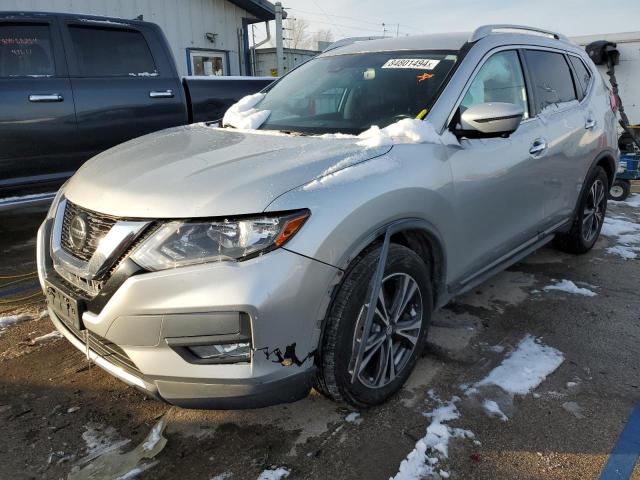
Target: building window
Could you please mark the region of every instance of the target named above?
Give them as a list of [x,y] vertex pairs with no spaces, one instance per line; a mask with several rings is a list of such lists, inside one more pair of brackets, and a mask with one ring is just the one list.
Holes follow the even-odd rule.
[[224,76],[229,75],[227,57],[227,52],[210,50],[192,50],[188,49],[189,61],[189,71],[190,75],[199,76]]

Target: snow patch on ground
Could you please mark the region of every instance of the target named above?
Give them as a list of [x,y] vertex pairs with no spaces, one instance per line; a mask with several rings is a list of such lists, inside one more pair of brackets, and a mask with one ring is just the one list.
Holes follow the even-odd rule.
[[434,143],[446,145],[458,145],[459,143],[456,137],[448,130],[442,135],[437,133],[432,123],[422,120],[405,118],[401,120],[381,129],[377,126],[373,126],[358,136],[360,140],[358,144],[362,146],[371,147],[401,143]]
[[31,320],[31,316],[27,314],[22,314],[18,315],[0,316],[0,330],[4,329],[10,326],[30,320]]
[[230,472],[224,472],[224,473],[217,475],[211,478],[211,480],[227,480],[231,478],[232,478],[233,474]]
[[[460,414],[455,404],[461,398],[454,396],[450,401],[443,403],[432,411],[424,413],[427,418],[431,418],[431,422],[426,431],[426,435],[417,442],[414,448],[401,463],[398,472],[392,479],[397,480],[418,480],[436,473],[436,465],[443,459],[448,458],[448,449],[449,441],[453,438],[468,438],[472,439],[476,436],[471,431],[448,426],[446,423],[459,418]],[[438,474],[442,476],[449,473],[439,469]],[[438,400],[431,390],[430,392],[432,399]]]
[[32,345],[37,345],[43,343],[44,343],[57,339],[62,338],[63,336],[59,331],[55,330],[47,334],[34,338],[31,342]]
[[620,202],[610,200],[608,200],[617,204],[621,204],[636,208],[640,207],[640,194],[633,194],[629,196],[627,200]]
[[143,450],[148,452],[153,450],[161,439],[163,438],[162,434],[165,427],[165,423],[164,418],[154,425],[154,426],[143,443]]
[[602,228],[601,233],[606,236],[612,236],[616,237],[617,245],[607,248],[607,252],[611,254],[617,255],[625,259],[636,259],[640,253],[640,224],[629,221],[623,217],[606,217]]
[[504,414],[497,403],[493,400],[485,399],[482,404],[482,406],[486,413],[491,417],[496,417],[503,421],[507,421],[508,417]]
[[590,289],[578,287],[574,282],[564,279],[560,281],[558,281],[554,284],[544,287],[544,291],[561,291],[573,294],[586,296],[591,297],[598,295]]
[[270,114],[270,110],[259,110],[254,108],[264,97],[265,93],[257,93],[255,94],[246,96],[230,107],[225,113],[222,122],[223,126],[231,126],[239,129],[254,130],[260,127],[266,121]]
[[619,236],[623,234],[636,232],[640,232],[640,224],[629,221],[623,217],[605,217],[604,223],[601,230],[601,233],[606,236]]
[[359,412],[351,412],[345,417],[345,421],[349,423],[361,424],[359,423],[363,422]]
[[283,467],[277,467],[279,468],[265,470],[261,473],[257,480],[278,480],[289,477],[290,472],[287,468]]
[[540,385],[544,379],[559,367],[564,360],[564,355],[554,348],[543,344],[537,339],[530,335],[526,335],[520,342],[517,347],[510,355],[506,357],[500,365],[491,371],[487,377],[475,384],[475,388],[488,385],[495,385],[512,394],[525,395]]

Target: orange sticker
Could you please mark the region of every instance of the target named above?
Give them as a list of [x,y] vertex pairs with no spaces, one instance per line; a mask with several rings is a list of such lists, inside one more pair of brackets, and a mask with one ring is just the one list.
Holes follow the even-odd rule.
[[424,73],[422,74],[417,76],[417,79],[418,83],[429,79],[433,77],[435,75],[433,74],[428,73]]

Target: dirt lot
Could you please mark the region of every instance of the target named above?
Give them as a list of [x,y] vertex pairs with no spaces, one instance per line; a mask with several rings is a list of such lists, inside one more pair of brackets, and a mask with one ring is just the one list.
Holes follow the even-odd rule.
[[[53,331],[33,277],[6,278],[35,271],[34,234],[43,212],[24,212],[17,216],[0,218],[0,317],[18,313],[30,316],[0,332],[0,479],[70,478],[114,478],[136,467],[142,479],[256,479],[267,469],[286,468],[290,479],[386,479],[397,474],[402,463],[437,417],[423,414],[451,405],[459,417],[441,421],[453,437],[448,443],[448,456],[429,450],[426,455],[437,460],[432,477],[487,479],[597,479],[631,411],[640,400],[640,262],[631,256],[640,254],[640,194],[626,204],[611,205],[606,233],[591,253],[576,258],[546,247],[438,312],[430,336],[428,352],[399,396],[384,406],[356,413],[314,394],[297,403],[250,411],[192,411],[179,409],[151,400],[85,361],[84,356],[63,339],[42,336]],[[527,337],[562,361],[531,393],[510,394],[494,385],[476,395],[469,391],[514,352],[519,351]],[[136,448],[161,418],[166,424],[166,446],[156,442],[145,460],[135,456],[144,448]],[[493,400],[501,413],[488,414],[484,401]],[[576,288],[568,288],[560,280],[571,280]],[[639,466],[630,478],[640,480]],[[280,478],[275,471],[262,478]],[[561,285],[559,290],[544,290],[552,285]]]

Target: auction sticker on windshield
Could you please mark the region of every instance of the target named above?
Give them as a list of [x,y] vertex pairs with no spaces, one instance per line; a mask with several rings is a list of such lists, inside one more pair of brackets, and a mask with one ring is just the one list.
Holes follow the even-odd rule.
[[390,59],[380,68],[387,69],[411,69],[432,70],[439,64],[440,60],[428,59],[414,59],[407,58],[403,59]]

